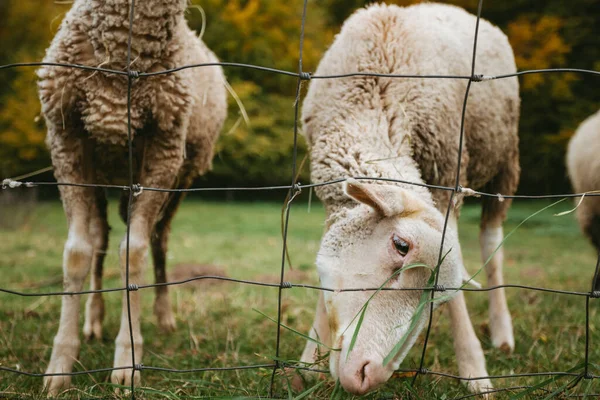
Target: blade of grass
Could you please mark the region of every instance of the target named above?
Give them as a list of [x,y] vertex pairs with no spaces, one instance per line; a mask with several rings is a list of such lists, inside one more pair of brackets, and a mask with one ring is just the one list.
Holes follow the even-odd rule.
[[287,373],[284,370],[284,376],[286,383],[288,395],[288,400],[293,400],[293,393],[290,381]]
[[593,380],[591,379],[589,379],[583,396],[583,400],[585,400],[589,395],[590,394]]
[[[308,335],[302,333],[280,322],[280,326],[285,328],[309,341],[316,343],[316,344],[324,347],[331,351],[341,351],[341,349],[333,348],[313,338]],[[260,314],[275,323],[278,321],[257,309],[253,308],[252,309],[252,310]]]
[[600,191],[598,190],[593,190],[595,191],[591,191],[583,193],[580,199],[575,207],[569,210],[554,214],[555,217],[567,215],[577,210],[581,204],[584,199],[586,195],[600,193]]
[[[564,376],[553,376],[529,388],[522,391],[517,394],[510,397],[510,400],[517,400],[523,398],[528,395],[532,395],[536,391],[554,382]],[[584,367],[584,363],[580,363],[566,372],[574,372]],[[572,381],[572,380],[567,383],[568,386]]]
[[544,400],[550,400],[560,395],[567,390],[571,389],[574,386],[579,383],[579,382],[582,378],[582,376],[578,376],[568,382],[562,386],[558,388],[543,399]]
[[395,277],[401,273],[410,269],[421,267],[432,269],[431,267],[425,264],[411,264],[394,272],[388,279],[382,283],[379,287],[369,298],[364,304],[342,333],[342,336],[352,324],[358,315],[359,319],[357,325],[354,331],[348,351],[346,356],[347,358],[354,346],[359,332],[363,322],[365,313],[368,306],[370,302],[377,293],[379,293],[386,284]]
[[412,384],[412,381],[410,380],[406,380],[403,382],[403,386],[405,386],[406,390],[407,390],[416,398],[418,398],[418,396]]
[[557,377],[553,375],[553,377],[547,379],[533,386],[522,391],[517,394],[510,397],[510,400],[517,400],[522,398],[528,395],[532,395],[535,391],[539,390],[548,385],[556,381]]
[[[271,358],[275,361],[279,361],[284,365],[289,365],[291,369],[292,368],[295,368],[291,365],[302,364],[305,366],[312,366],[320,364],[317,362],[312,363],[308,362],[304,362],[299,360],[282,358],[283,357],[277,357],[274,356]],[[327,356],[329,355],[329,352],[326,352]]]
[[293,399],[296,400],[300,400],[306,397],[315,391],[325,383],[326,383],[326,381],[322,381],[308,389]]
[[468,281],[464,282],[460,289],[465,288],[463,287],[471,282],[489,263],[493,258],[497,252],[503,245],[507,239],[511,236],[525,223],[532,218],[545,211],[546,210],[551,208],[566,200],[566,198],[563,198],[546,206],[535,212],[524,219],[514,228],[507,234],[496,248],[490,255],[485,262],[479,269]]
[[[549,205],[537,211],[526,218],[522,221],[512,230],[505,236],[501,242],[492,253],[485,262],[473,276],[467,281],[462,284],[457,290],[462,290],[472,280],[487,266],[497,252],[503,245],[506,240],[511,236],[526,222],[530,219],[542,212],[558,204],[567,199],[562,199]],[[447,295],[445,296],[440,296],[434,299],[430,299],[430,301],[446,301],[454,295]]]
[[357,322],[357,326],[353,334],[348,351],[346,355],[346,359],[350,353],[353,349],[355,345],[357,339],[358,333],[362,325],[366,311],[368,303],[368,302],[362,307],[359,318]]
[[[290,205],[291,202],[300,191],[294,192],[293,194],[290,189],[287,194],[282,207],[281,212],[281,221],[280,219],[281,227],[281,235],[283,240],[285,225],[285,218],[286,210]],[[298,182],[298,180],[303,170],[305,164],[309,156],[308,151],[303,158],[297,170],[296,176],[294,178],[294,182]],[[285,251],[286,257],[290,270],[294,269],[288,249],[286,246]]]
[[330,400],[337,400],[341,395],[341,391],[340,389],[341,387],[339,379],[337,379],[334,387],[330,397]]
[[[397,356],[401,350],[409,336],[414,330],[424,311],[430,295],[428,290],[424,290],[421,295],[419,302],[411,319],[409,327],[401,339],[394,347],[391,352],[387,355],[383,361],[384,366]],[[451,248],[442,258],[436,267],[432,272],[427,282],[426,286],[429,287],[429,286],[433,287],[439,268],[451,250]]]

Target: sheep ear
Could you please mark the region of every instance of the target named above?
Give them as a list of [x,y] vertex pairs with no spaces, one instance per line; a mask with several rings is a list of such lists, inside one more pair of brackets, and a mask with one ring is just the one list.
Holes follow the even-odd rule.
[[383,216],[388,217],[399,215],[406,215],[421,211],[427,207],[425,203],[409,192],[397,186],[381,184],[369,184],[361,183],[354,179],[348,179],[344,184],[344,191],[347,196],[361,203],[368,205]]

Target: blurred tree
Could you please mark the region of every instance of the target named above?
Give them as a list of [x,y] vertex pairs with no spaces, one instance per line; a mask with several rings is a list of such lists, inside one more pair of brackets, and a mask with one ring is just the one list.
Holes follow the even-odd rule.
[[[202,6],[207,17],[206,30],[203,38],[222,60],[265,66],[290,71],[297,71],[298,65],[300,28],[303,5],[303,0],[278,1],[266,0],[194,0],[193,4]],[[303,49],[303,69],[307,71],[314,70],[324,49],[332,41],[333,31],[325,27],[323,22],[324,18],[312,1],[308,10]],[[227,77],[259,82],[261,87],[268,92],[293,95],[295,90],[295,79],[283,76],[250,69],[227,69]],[[199,13],[191,12],[188,18],[190,25],[199,31],[201,22]]]
[[[566,145],[579,124],[600,107],[600,93],[597,89],[598,78],[590,75],[562,73],[521,76],[522,111],[520,124],[521,156],[522,171],[520,192],[529,194],[570,192],[564,164]],[[574,3],[568,3],[558,0],[548,0],[534,10],[524,10],[517,15],[513,15],[507,25],[507,33],[515,51],[518,69],[563,68],[574,68],[599,70],[600,52],[598,48],[598,28],[600,24],[600,9],[596,0],[581,0]]]
[[[2,177],[14,176],[48,166],[50,162],[44,142],[45,128],[40,118],[40,106],[37,96],[35,68],[15,68],[1,71],[0,101],[0,173]],[[68,6],[56,4],[49,1],[37,2],[13,0],[2,0],[0,4],[0,14],[2,19],[0,26],[0,65],[12,63],[38,61],[42,59],[45,50]]]
[[[242,117],[237,103],[230,98],[229,117],[217,147],[217,156],[214,161],[214,171],[206,178],[215,183],[230,185],[257,185],[288,184],[291,178],[294,112],[296,78],[251,69],[226,67],[225,73],[245,107],[249,118],[248,125]],[[280,1],[262,0],[194,0],[193,4],[201,6],[203,13],[190,9],[188,20],[191,26],[201,32],[202,14],[206,15],[206,31],[203,38],[221,60],[269,67],[290,71],[298,71],[300,32],[303,0]],[[303,47],[303,71],[314,71],[325,48],[333,39],[333,29],[326,26],[325,15],[313,2],[308,6]],[[306,153],[306,147],[303,139],[299,138],[299,162]],[[309,181],[307,166],[300,179],[305,182]]]

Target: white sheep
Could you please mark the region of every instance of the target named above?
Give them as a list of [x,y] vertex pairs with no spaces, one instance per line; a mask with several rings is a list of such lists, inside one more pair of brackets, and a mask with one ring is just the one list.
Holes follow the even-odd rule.
[[[134,80],[131,91],[131,122],[133,142],[134,182],[144,187],[188,189],[194,178],[211,168],[213,148],[226,116],[226,95],[222,70],[218,65]],[[48,129],[47,141],[51,154],[56,178],[59,183],[93,184],[97,183],[128,184],[127,76],[58,67],[44,67],[39,70],[39,93]],[[46,54],[44,62],[69,63],[126,71],[129,26],[130,0],[75,0]],[[188,0],[147,0],[136,2],[133,23],[131,70],[143,72],[155,72],[184,65],[216,62],[217,58],[187,25],[183,15]],[[68,238],[63,252],[64,291],[81,291],[86,277],[93,265],[91,289],[101,289],[102,265],[108,241],[107,202],[103,189],[88,187],[60,186],[60,192],[68,223]],[[182,193],[166,193],[146,190],[134,198],[130,219],[129,264],[129,283],[139,285],[149,246],[152,250],[157,284],[166,282],[165,257],[171,221],[182,197]],[[80,295],[63,296],[60,321],[46,373],[69,373],[78,356],[80,345],[78,322]],[[133,365],[126,299],[124,292],[121,325],[116,341],[114,367],[121,368]],[[87,303],[84,333],[87,338],[100,337],[104,308],[101,294],[90,295]],[[155,313],[162,328],[172,330],[175,325],[166,286],[156,289]],[[142,362],[142,336],[140,330],[140,294],[134,290],[131,295],[131,319],[136,364]],[[55,394],[70,384],[70,376],[47,376],[45,386],[49,394]],[[119,369],[112,372],[112,383],[127,385],[131,383],[131,369]],[[120,264],[125,279],[126,242],[124,237],[120,247]],[[128,197],[126,192],[121,201],[121,216],[126,220]],[[138,382],[141,376],[137,370],[133,381]]]
[[[580,125],[571,139],[568,146],[566,161],[569,178],[576,193],[590,192],[600,190],[600,158],[598,154],[600,139],[600,110],[589,117]],[[582,230],[600,253],[600,197],[588,196],[582,200],[576,211],[577,218]],[[575,200],[579,202],[580,198]]]
[[[303,107],[303,124],[311,155],[311,178],[314,183],[350,177],[378,177],[454,187],[457,168],[461,113],[467,81],[458,79],[413,79],[358,76],[349,78],[312,80]],[[380,286],[395,272],[410,264],[423,263],[433,267],[437,264],[445,214],[451,192],[400,183],[350,180],[344,185],[319,186],[316,193],[325,204],[327,215],[326,228],[316,262],[322,286],[335,289]],[[372,73],[470,76],[470,71],[476,18],[458,7],[430,3],[403,8],[392,5],[374,5],[356,12],[348,19],[320,63],[315,75],[334,75],[358,72]],[[347,391],[358,394],[366,393],[387,381],[411,348],[429,315],[428,308],[394,359],[385,366],[383,360],[406,332],[421,295],[421,291],[386,291],[377,294],[370,302],[353,349],[349,351],[361,308],[373,292],[323,292],[318,301],[316,316],[310,335],[341,351],[331,351],[329,369]],[[510,195],[516,191],[520,173],[517,132],[520,103],[517,78],[472,83],[467,109],[460,186]],[[449,303],[454,343],[460,375],[464,377],[487,377],[485,358],[469,318],[463,294],[459,291]],[[481,20],[477,53],[477,72],[491,75],[516,72],[512,50],[505,35],[487,21]],[[458,287],[468,276],[464,267],[457,235],[458,201],[452,210],[443,252],[447,255],[440,269],[439,285]],[[503,239],[502,225],[510,202],[484,197],[480,240],[483,261],[491,256]],[[490,292],[490,329],[493,345],[509,351],[514,348],[513,328],[503,289]],[[431,270],[423,267],[402,271],[387,285],[396,288],[425,287]],[[501,250],[494,254],[486,270],[490,287],[503,284]],[[319,352],[316,344],[309,341],[301,359],[305,362],[315,362]],[[481,391],[492,386],[488,378],[467,382],[472,391]]]

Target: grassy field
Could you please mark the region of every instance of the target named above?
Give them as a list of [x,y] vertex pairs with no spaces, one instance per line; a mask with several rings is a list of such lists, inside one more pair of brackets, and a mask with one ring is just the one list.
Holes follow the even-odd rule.
[[[181,369],[271,363],[274,355],[276,325],[253,309],[275,317],[277,312],[277,289],[211,281],[172,287],[171,292],[178,325],[177,332],[167,336],[159,332],[152,314],[153,293],[143,289],[143,329],[145,344],[144,365]],[[170,271],[185,277],[185,264],[210,264],[234,278],[277,282],[281,265],[280,203],[216,203],[190,196],[183,205],[174,223],[169,252]],[[517,344],[514,354],[507,355],[491,347],[487,331],[487,294],[466,293],[472,319],[485,351],[489,374],[496,375],[569,370],[584,362],[585,334],[585,298],[517,289],[506,289],[513,317]],[[506,242],[505,282],[577,291],[588,291],[595,264],[595,253],[580,233],[572,214],[556,218],[553,214],[571,208],[573,203],[566,201],[531,219],[516,231]],[[39,203],[31,210],[3,210],[0,232],[0,287],[27,292],[60,290],[62,247],[66,237],[66,225],[60,202]],[[60,308],[60,297],[21,297],[0,293],[0,366],[43,374],[50,354]],[[144,370],[141,388],[135,392],[138,398],[254,397],[268,396],[271,369],[260,370],[177,374]],[[309,213],[305,203],[298,203],[292,210],[288,243],[294,270],[287,269],[286,279],[298,283],[319,283],[313,263],[323,227],[324,211],[314,203]],[[421,376],[414,387],[409,386],[410,378],[399,376],[368,398],[397,398],[450,399],[469,394],[455,379]],[[120,293],[105,294],[107,306],[103,340],[82,344],[77,370],[111,367],[120,311]],[[431,370],[457,374],[447,312],[441,309],[435,315],[425,366]],[[295,288],[283,291],[283,323],[306,333],[312,321],[317,292]],[[478,236],[479,206],[475,204],[463,208],[460,232],[464,255],[468,270],[474,273],[480,266]],[[115,396],[107,373],[73,377],[74,388],[64,395],[75,398],[108,398]],[[41,397],[42,378],[32,378],[0,371],[0,397]],[[118,243],[124,232],[113,202],[111,209],[111,241],[105,269],[105,288],[121,286],[117,254]],[[506,234],[523,220],[549,203],[521,201],[513,206],[505,230]],[[285,329],[282,333],[281,357],[290,360],[299,359],[304,344],[303,338]],[[591,363],[600,358],[597,300],[590,300]],[[327,378],[308,382],[305,389],[315,388],[306,398],[331,398],[336,383]],[[531,385],[543,382],[546,377],[520,378],[494,380],[496,387]],[[600,391],[600,382],[585,380],[568,393],[581,395]],[[284,375],[276,378],[276,392],[279,397],[294,398],[303,392],[289,391]],[[408,368],[418,367],[422,337],[402,366]],[[568,383],[572,378],[562,377],[544,386],[545,390],[553,391]],[[522,398],[542,398],[552,393],[537,391]],[[147,268],[147,281],[152,282],[152,270]],[[511,397],[505,393],[495,397],[501,399]]]

